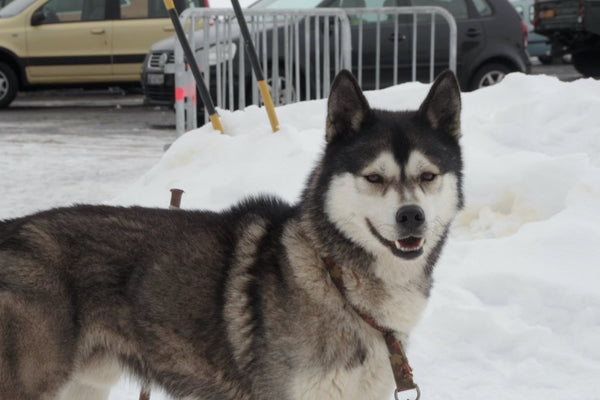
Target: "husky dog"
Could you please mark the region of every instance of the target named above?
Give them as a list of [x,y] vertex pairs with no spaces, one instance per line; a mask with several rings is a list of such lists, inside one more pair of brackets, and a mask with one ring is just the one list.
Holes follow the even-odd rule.
[[[404,344],[423,310],[432,286],[432,271],[447,236],[450,223],[462,205],[460,131],[460,90],[452,72],[441,73],[418,111],[395,112],[372,109],[351,74],[345,70],[336,77],[329,97],[324,154],[309,178],[298,205],[290,205],[269,196],[248,199],[223,212],[84,206],[55,209],[0,223],[0,400],[104,399],[123,369],[147,385],[159,386],[176,399],[219,400],[382,399],[390,396],[395,387],[385,338],[355,311],[359,308]],[[325,263],[335,265],[346,290],[337,290]]]

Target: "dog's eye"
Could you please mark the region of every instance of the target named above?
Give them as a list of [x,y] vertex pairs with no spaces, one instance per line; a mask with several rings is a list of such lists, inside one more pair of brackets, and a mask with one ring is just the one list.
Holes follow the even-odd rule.
[[379,184],[384,182],[384,180],[382,176],[378,174],[368,174],[370,175],[366,175],[365,178],[368,182],[376,184]]
[[424,182],[430,182],[434,180],[435,179],[437,175],[433,173],[427,172],[421,174],[421,181]]

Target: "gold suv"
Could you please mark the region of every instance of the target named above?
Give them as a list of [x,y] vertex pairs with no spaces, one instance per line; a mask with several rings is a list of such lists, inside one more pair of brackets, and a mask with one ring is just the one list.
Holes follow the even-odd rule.
[[[174,31],[163,4],[163,0],[14,0],[0,11],[0,108],[7,107],[16,96],[17,91],[48,87],[99,85],[115,85],[139,82],[141,65],[151,45],[158,40],[174,35]],[[175,2],[180,11],[187,7],[208,7],[208,0],[180,0]]]

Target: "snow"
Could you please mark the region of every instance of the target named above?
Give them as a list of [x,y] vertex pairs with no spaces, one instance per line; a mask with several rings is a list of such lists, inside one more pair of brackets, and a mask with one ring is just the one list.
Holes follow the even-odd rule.
[[[501,84],[463,95],[463,137],[466,208],[455,221],[450,240],[435,270],[435,285],[423,318],[411,335],[408,355],[425,399],[439,399],[600,399],[600,137],[600,82],[589,79],[566,83],[551,77],[510,74]],[[118,181],[124,176],[116,172],[112,187],[107,176],[80,179],[78,175],[72,176],[63,196],[65,203],[89,200],[88,189],[98,187],[107,204],[167,207],[170,187],[184,188],[182,208],[224,209],[246,195],[264,191],[275,193],[291,202],[297,199],[307,174],[324,145],[323,134],[326,102],[319,100],[277,108],[281,131],[273,135],[265,111],[254,106],[238,112],[219,111],[226,135],[220,135],[208,125],[180,137],[151,169],[128,187]],[[419,107],[430,85],[410,83],[366,94],[372,106],[399,110]],[[21,168],[28,177],[39,165],[24,160],[26,149],[9,154],[11,165],[19,165],[11,179],[18,181]],[[111,393],[110,400],[137,399],[137,387],[124,379]],[[114,168],[134,168],[126,157],[97,160],[97,169],[105,163]],[[39,172],[40,180],[27,179],[31,189],[46,194],[44,170]],[[53,207],[62,194],[58,193],[39,201]],[[20,192],[12,192],[9,206],[18,205]],[[4,204],[0,209],[0,218],[14,215]],[[141,176],[152,157],[138,164]],[[154,391],[152,400],[166,399],[164,394]],[[86,163],[84,155],[75,162]]]
[[[47,208],[56,207],[74,203],[98,203],[111,198],[123,191],[134,182],[160,159],[164,145],[175,138],[175,134],[147,130],[143,136],[139,133],[117,134],[107,133],[100,135],[83,133],[79,130],[62,129],[63,133],[51,133],[45,134],[23,133],[22,128],[3,121],[0,115],[0,181],[3,191],[0,197],[0,219],[13,218]],[[39,124],[45,124],[50,132],[56,131],[65,122],[47,119]]]

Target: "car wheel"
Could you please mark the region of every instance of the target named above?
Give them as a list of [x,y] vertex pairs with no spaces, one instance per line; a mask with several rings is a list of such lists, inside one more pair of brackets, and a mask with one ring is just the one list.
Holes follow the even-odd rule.
[[486,64],[479,68],[471,80],[469,90],[475,90],[484,87],[492,86],[502,81],[506,75],[512,71],[506,66],[502,64],[496,63],[489,63],[491,64]]
[[0,62],[0,108],[6,108],[13,101],[16,96],[18,87],[18,82],[17,77],[15,73],[11,67],[4,63]]
[[596,50],[589,50],[577,52],[572,53],[572,63],[576,70],[584,76],[587,77],[600,78],[600,49]]
[[554,57],[551,55],[541,55],[536,57],[538,58],[538,59],[542,64],[547,65],[553,64],[554,60]]

